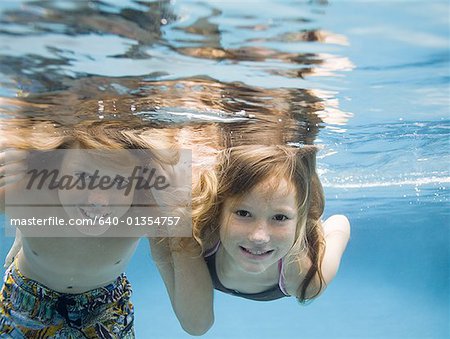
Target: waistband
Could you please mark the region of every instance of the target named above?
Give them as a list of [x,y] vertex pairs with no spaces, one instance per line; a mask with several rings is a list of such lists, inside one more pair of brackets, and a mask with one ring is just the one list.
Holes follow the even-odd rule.
[[53,318],[55,311],[60,310],[62,306],[68,312],[89,312],[103,305],[117,302],[125,296],[131,297],[131,285],[123,272],[115,281],[105,286],[82,293],[78,294],[72,294],[62,293],[54,291],[34,280],[27,278],[18,270],[16,261],[11,264],[5,274],[3,292],[9,294],[8,298],[15,308],[19,311],[28,313],[43,320]]

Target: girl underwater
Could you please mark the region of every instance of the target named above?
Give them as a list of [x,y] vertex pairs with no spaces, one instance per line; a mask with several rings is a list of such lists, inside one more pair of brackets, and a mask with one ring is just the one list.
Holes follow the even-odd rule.
[[[349,220],[344,215],[333,215],[322,223],[321,219],[324,209],[324,195],[316,170],[316,146],[301,147],[252,145],[233,147],[219,152],[214,170],[205,169],[194,175],[192,207],[193,238],[182,238],[150,239],[152,254],[167,288],[175,313],[184,329],[191,334],[204,334],[214,323],[213,304],[213,289],[244,298],[260,301],[268,301],[290,296],[294,296],[302,303],[313,299],[321,293],[335,276],[350,236]],[[195,270],[184,265],[180,260],[190,256],[204,259],[197,262]]]
[[321,219],[324,209],[324,195],[316,170],[316,146],[301,147],[251,145],[230,148],[220,154],[215,172],[204,172],[193,194],[193,220],[194,236],[201,246],[215,289],[234,295],[254,300],[266,301],[294,295],[301,303],[313,299],[321,293],[335,276],[350,235],[349,219],[341,215],[334,215],[322,223]]

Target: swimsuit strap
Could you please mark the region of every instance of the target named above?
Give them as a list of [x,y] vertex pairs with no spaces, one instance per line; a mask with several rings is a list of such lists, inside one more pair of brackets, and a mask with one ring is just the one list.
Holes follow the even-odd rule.
[[215,254],[218,250],[220,246],[221,242],[219,240],[216,245],[211,249],[209,249],[209,250],[205,252],[204,258],[210,257],[211,256]]
[[288,292],[286,290],[286,279],[284,273],[284,263],[283,258],[281,258],[278,263],[279,273],[279,278],[278,285],[281,291],[287,296],[289,296]]

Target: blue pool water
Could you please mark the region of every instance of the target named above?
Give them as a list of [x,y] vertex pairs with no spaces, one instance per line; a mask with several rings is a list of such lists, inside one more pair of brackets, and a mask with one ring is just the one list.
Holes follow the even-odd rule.
[[[448,1],[172,1],[57,1],[31,2],[17,0],[0,2],[0,122],[5,128],[14,119],[53,119],[66,126],[81,120],[158,121],[174,124],[207,124],[229,132],[231,145],[238,140],[277,138],[293,144],[313,141],[323,147],[319,154],[318,165],[327,198],[325,217],[335,213],[347,214],[351,222],[352,236],[337,277],[322,296],[307,306],[301,306],[291,298],[265,303],[243,300],[219,293],[215,294],[215,325],[204,338],[447,338],[450,334],[450,226],[448,209],[450,174],[449,138],[450,104],[450,6]],[[175,318],[159,274],[150,259],[147,242],[142,241],[127,271],[134,288],[137,338],[187,338]],[[5,256],[13,240],[0,232],[1,258]],[[246,128],[249,123],[255,131],[250,137]]]

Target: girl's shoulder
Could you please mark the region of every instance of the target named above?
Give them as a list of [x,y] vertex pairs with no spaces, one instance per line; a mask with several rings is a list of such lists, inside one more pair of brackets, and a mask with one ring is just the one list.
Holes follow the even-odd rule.
[[334,233],[339,233],[350,236],[350,223],[347,217],[343,215],[342,215],[337,214],[330,217],[324,222],[323,221],[323,226],[324,236],[326,237]]

